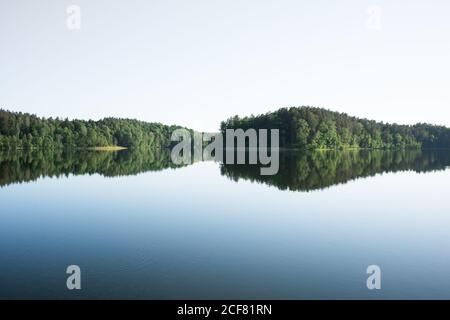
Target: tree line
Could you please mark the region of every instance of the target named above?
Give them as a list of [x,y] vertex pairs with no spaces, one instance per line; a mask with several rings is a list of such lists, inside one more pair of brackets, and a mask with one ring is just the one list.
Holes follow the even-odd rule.
[[[325,149],[368,148],[373,149],[436,148],[450,148],[450,128],[426,124],[407,125],[389,124],[349,116],[343,113],[333,112],[325,109],[309,107],[291,107],[260,115],[240,118],[236,116],[222,122],[220,128],[223,133],[227,129],[280,129],[280,148]],[[0,109],[0,150],[33,149],[68,149],[119,146],[133,149],[142,147],[159,149],[171,147],[175,143],[170,140],[172,132],[179,127],[128,119],[106,118],[98,121],[88,120],[73,120],[54,118],[41,118],[28,113],[12,112]]]
[[107,118],[97,121],[72,120],[55,118],[42,118],[28,113],[12,112],[0,109],[0,150],[31,149],[36,148],[49,149],[105,147],[112,146],[120,146],[128,148],[138,148],[142,147],[153,148],[165,148],[171,145],[170,137],[172,132],[179,127],[128,119]]
[[312,149],[334,149],[357,148],[386,149],[421,148],[450,148],[450,128],[421,123],[413,125],[406,125],[390,124],[352,117],[344,113],[335,112],[320,108],[308,107],[292,107],[290,108],[283,108],[276,111],[256,116],[242,117],[235,116],[221,123],[221,131],[223,132],[227,129],[280,129],[280,147]]

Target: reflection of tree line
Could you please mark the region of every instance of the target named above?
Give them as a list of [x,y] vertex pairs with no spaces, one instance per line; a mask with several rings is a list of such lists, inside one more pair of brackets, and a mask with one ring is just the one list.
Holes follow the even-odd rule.
[[[221,174],[235,181],[242,179],[259,182],[278,187],[283,190],[307,191],[325,188],[337,184],[344,183],[357,178],[372,176],[378,173],[412,170],[418,172],[425,172],[446,169],[450,164],[450,154],[449,150],[423,151],[419,150],[411,151],[381,151],[356,150],[352,151],[329,151],[303,152],[286,151],[280,153],[280,168],[278,174],[271,176],[261,176],[259,165],[229,165],[221,164]],[[108,177],[131,175],[149,171],[155,171],[179,167],[173,164],[170,158],[170,150],[141,150],[137,149],[115,152],[79,151],[65,151],[35,150],[5,153],[0,153],[0,186],[36,180],[41,177],[57,177],[70,175],[99,174]],[[193,162],[205,160],[192,158]]]
[[35,150],[4,153],[0,153],[0,186],[8,185],[13,183],[33,181],[43,176],[54,177],[67,176],[70,174],[78,175],[89,174],[100,174],[109,177],[128,175],[134,175],[148,171],[157,171],[169,168],[173,168],[178,167],[170,161],[170,154],[168,150],[141,150],[137,149],[132,151],[108,152],[86,151],[69,152],[67,151]]
[[423,151],[419,150],[411,151],[381,151],[356,150],[352,151],[321,151],[305,153],[293,152],[280,152],[280,169],[277,175],[269,176],[261,176],[258,166],[244,165],[221,165],[221,174],[235,181],[242,179],[263,183],[276,187],[282,190],[307,191],[325,188],[334,185],[344,183],[357,178],[372,176],[379,173],[405,171],[426,172],[430,171],[443,170],[450,165],[450,153],[446,151]]

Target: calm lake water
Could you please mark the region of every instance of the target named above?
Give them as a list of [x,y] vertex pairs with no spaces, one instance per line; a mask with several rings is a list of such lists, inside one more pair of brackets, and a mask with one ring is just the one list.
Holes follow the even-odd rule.
[[[450,298],[450,151],[364,151],[303,153],[283,152],[280,156],[280,172],[275,176],[260,176],[257,166],[232,166],[210,161],[197,162],[189,166],[177,167],[171,164],[167,152],[106,152],[60,153],[34,151],[0,155],[0,298],[70,298],[217,299],[345,299]],[[69,291],[66,287],[68,265],[80,265],[82,290]],[[366,268],[370,265],[379,265],[382,271],[381,290],[368,290]]]

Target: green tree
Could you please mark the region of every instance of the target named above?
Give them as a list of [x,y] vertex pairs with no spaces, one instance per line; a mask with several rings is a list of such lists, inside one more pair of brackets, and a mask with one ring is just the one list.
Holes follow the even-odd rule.
[[307,147],[309,135],[311,130],[307,121],[303,119],[298,119],[297,122],[297,127],[296,138],[297,144],[301,147]]

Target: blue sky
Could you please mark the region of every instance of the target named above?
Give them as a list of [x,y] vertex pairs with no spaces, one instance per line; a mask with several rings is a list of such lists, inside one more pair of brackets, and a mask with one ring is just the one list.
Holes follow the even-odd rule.
[[[45,116],[98,119],[107,116],[123,117],[181,125],[207,131],[218,129],[220,121],[234,115],[259,114],[282,107],[305,105],[324,107],[362,117],[400,123],[430,122],[450,126],[450,2],[417,0],[325,0],[303,1],[273,0],[221,1],[213,0],[167,1],[119,0],[113,1],[91,0],[40,0],[0,1],[0,107]],[[76,4],[81,10],[81,30],[68,30],[66,8]]]

